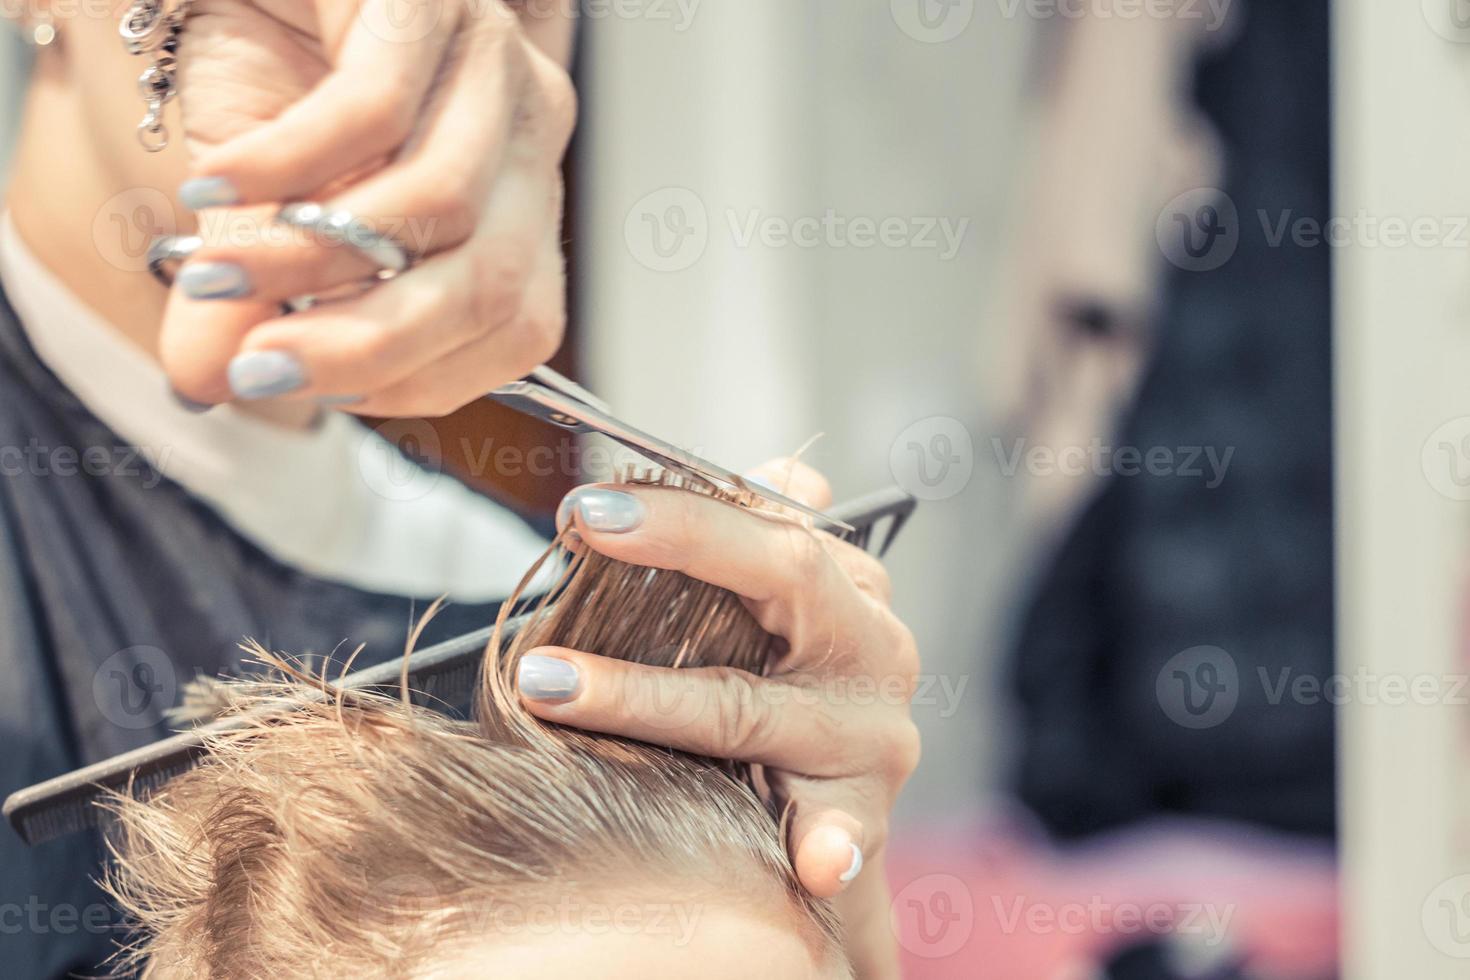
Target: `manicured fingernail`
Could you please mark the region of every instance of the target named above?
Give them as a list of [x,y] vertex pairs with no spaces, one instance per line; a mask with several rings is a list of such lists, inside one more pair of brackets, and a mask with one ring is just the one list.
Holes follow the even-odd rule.
[[861,873],[863,866],[863,855],[861,850],[856,843],[850,843],[852,854],[852,860],[848,870],[839,877],[839,881],[844,884],[851,882]]
[[642,502],[633,495],[617,491],[598,488],[576,490],[563,502],[563,508],[574,507],[582,525],[589,530],[607,533],[626,533],[637,529],[644,522],[645,512]]
[[215,177],[194,178],[180,185],[178,195],[181,203],[187,208],[195,211],[213,207],[222,207],[236,204],[239,199],[239,193],[232,181],[225,177]]
[[176,282],[185,295],[195,300],[236,299],[248,296],[254,291],[245,268],[233,263],[215,262],[188,263],[180,270]]
[[285,395],[304,387],[308,381],[305,368],[295,356],[284,351],[255,351],[236,356],[228,365],[228,377],[231,389],[237,397],[246,400],[258,400]]
[[579,675],[575,665],[566,660],[538,655],[526,655],[519,662],[517,674],[517,686],[521,694],[531,700],[541,702],[562,702],[570,700],[578,693]]
[[324,396],[318,399],[318,404],[324,407],[344,407],[359,404],[365,401],[365,396],[357,395],[340,395],[336,396]]
[[205,414],[217,406],[207,403],[197,402],[183,395],[170,386],[169,392],[175,403],[187,411],[194,414]]

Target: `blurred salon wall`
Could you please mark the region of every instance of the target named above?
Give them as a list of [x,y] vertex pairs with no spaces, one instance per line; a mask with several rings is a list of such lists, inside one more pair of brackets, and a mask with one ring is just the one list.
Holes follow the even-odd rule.
[[917,709],[926,755],[899,816],[959,817],[981,804],[1002,760],[993,669],[1004,631],[1003,604],[1014,597],[1016,554],[1009,499],[985,432],[982,367],[998,339],[993,302],[1018,160],[1021,95],[1033,23],[1003,16],[1004,4],[921,4],[912,0],[691,0],[585,6],[580,74],[583,104],[579,240],[583,369],[590,384],[630,419],[737,468],[794,451],[819,435],[804,457],[830,475],[839,498],[897,482],[927,499],[891,557],[898,611],[917,634],[926,674]]

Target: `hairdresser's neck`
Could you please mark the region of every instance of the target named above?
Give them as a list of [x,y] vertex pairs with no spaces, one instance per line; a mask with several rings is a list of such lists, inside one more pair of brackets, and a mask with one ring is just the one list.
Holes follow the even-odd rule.
[[[175,215],[146,203],[170,200],[185,167],[181,151],[175,148],[150,156],[135,142],[133,146],[146,163],[127,167],[100,140],[100,133],[121,121],[97,120],[67,77],[61,59],[42,57],[27,93],[26,109],[6,203],[20,234],[31,251],[68,289],[155,360],[167,292],[137,267],[148,236],[175,232]],[[147,180],[136,180],[146,168]],[[144,186],[162,192],[139,191]]]

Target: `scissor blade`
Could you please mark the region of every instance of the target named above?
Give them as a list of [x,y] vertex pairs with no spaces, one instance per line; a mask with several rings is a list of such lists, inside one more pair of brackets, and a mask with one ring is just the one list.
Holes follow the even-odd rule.
[[738,475],[691,452],[640,430],[582,400],[534,381],[520,381],[501,388],[487,396],[522,412],[537,417],[571,431],[599,433],[628,448],[663,465],[723,486],[745,490],[767,501],[811,517],[820,527],[852,531],[851,525],[767,487],[745,480]]

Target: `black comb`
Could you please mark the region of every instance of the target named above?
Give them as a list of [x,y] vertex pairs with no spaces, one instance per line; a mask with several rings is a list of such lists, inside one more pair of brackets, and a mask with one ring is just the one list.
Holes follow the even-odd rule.
[[[140,799],[191,768],[204,750],[205,735],[243,729],[251,720],[249,715],[231,717],[205,724],[13,793],[5,802],[2,815],[29,846],[99,826],[107,813],[96,802],[107,792],[126,793]],[[412,654],[408,659],[408,685],[415,703],[452,706],[467,703],[479,682],[479,670],[493,629],[487,627]],[[897,488],[886,489],[833,508],[828,514],[852,527],[836,536],[870,551],[873,541],[881,534],[878,556],[885,554],[917,506],[916,498]],[[327,689],[399,691],[403,676],[403,660],[398,658],[358,671],[327,685]],[[507,621],[507,636],[511,636],[526,623],[528,615]]]

